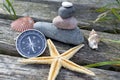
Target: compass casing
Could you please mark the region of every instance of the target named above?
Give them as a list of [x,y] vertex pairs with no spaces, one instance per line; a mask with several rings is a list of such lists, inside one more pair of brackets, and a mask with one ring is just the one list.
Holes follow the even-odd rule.
[[30,29],[28,30],[27,30],[21,33],[18,37],[16,41],[16,48],[20,55],[23,55],[21,56],[29,58],[32,57],[36,57],[40,55],[44,52],[46,48],[46,42],[47,44],[46,39],[44,35],[45,34],[43,34],[39,31],[34,29]]

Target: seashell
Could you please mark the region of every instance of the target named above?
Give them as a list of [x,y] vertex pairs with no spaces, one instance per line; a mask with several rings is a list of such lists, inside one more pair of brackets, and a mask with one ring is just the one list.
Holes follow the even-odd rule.
[[23,17],[16,20],[11,23],[11,28],[16,31],[21,32],[26,31],[24,30],[32,29],[34,24],[34,22],[32,18],[27,16],[25,17]]
[[90,48],[94,49],[98,49],[98,44],[100,41],[99,35],[97,33],[93,28],[89,35],[88,41],[89,45]]

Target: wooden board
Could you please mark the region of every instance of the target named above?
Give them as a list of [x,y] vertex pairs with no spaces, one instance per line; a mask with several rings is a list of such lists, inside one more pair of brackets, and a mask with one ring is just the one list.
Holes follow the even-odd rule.
[[[76,0],[74,1],[70,0],[70,2],[73,2],[75,6],[76,10],[76,12],[75,17],[76,17],[78,21],[78,25],[80,28],[87,29],[91,30],[93,28],[99,31],[112,32],[116,33],[115,32],[115,31],[119,33],[120,33],[120,28],[119,26],[120,22],[116,23],[115,20],[113,21],[106,22],[93,24],[92,21],[94,21],[100,13],[95,11],[96,9],[101,7],[102,6],[108,3],[109,5],[110,1],[105,0],[106,1],[101,1],[101,0],[97,2],[98,1],[93,1],[93,3],[88,0],[87,1],[89,2],[85,4],[85,1],[81,1],[83,2]],[[58,14],[58,10],[61,5],[61,1],[53,0],[54,1],[50,0],[43,0],[37,1],[39,0],[30,0],[26,1],[24,0],[18,1],[20,0],[15,0],[15,2],[13,4],[14,7],[17,15],[20,16],[30,16],[38,19],[37,20],[37,21],[40,20],[52,22],[53,18],[57,16]],[[2,9],[0,9],[0,18],[8,18],[8,15],[7,17],[4,15],[8,14],[7,12]],[[4,7],[2,5],[2,2],[0,2],[0,7]],[[113,2],[115,1],[111,0]],[[104,2],[105,4],[103,4]]]
[[[0,80],[47,80],[49,69],[50,67],[47,65],[30,65],[20,64],[17,60],[22,59],[23,58],[10,56],[4,55],[0,55]],[[119,80],[120,78],[120,73],[118,72],[109,71],[97,69],[92,68],[92,69],[89,70],[93,70],[91,71],[95,72],[96,76],[94,77],[89,76],[84,74],[78,73],[62,68],[59,73],[56,80]]]

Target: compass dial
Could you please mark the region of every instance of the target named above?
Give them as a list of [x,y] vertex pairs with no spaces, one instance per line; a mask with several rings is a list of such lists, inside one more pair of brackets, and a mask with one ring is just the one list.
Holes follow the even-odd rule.
[[44,35],[39,31],[37,30],[31,29],[26,31],[25,31],[19,35],[16,41],[16,48],[17,50],[22,56],[30,58],[28,57],[36,57],[42,54],[46,48],[46,39]]

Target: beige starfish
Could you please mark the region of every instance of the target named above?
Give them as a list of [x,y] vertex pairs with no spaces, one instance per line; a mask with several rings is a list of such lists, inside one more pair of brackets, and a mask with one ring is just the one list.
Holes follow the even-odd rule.
[[20,62],[30,64],[51,64],[51,68],[50,68],[48,80],[55,80],[56,76],[58,75],[59,71],[62,66],[69,69],[70,70],[83,73],[94,76],[96,75],[91,71],[83,67],[76,64],[69,60],[67,59],[70,59],[78,50],[84,46],[84,44],[80,45],[77,46],[70,49],[62,54],[59,54],[56,48],[53,43],[49,38],[48,40],[47,40],[50,53],[50,56],[42,57],[32,58],[20,60]]

